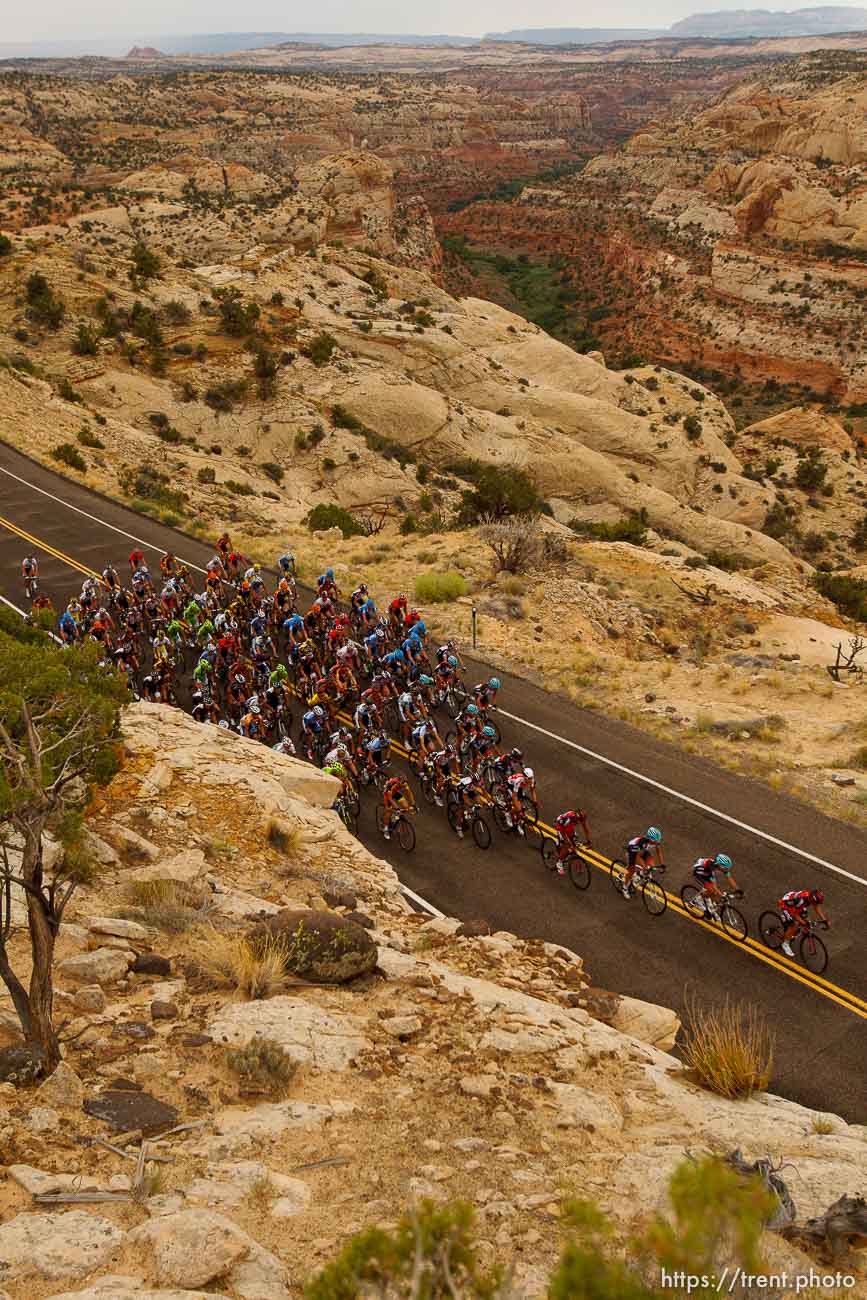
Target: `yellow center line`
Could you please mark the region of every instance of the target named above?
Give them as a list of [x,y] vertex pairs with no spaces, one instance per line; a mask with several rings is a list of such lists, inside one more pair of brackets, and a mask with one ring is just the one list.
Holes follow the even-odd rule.
[[44,551],[68,566],[87,576],[91,576],[101,580],[101,576],[93,570],[77,561],[63,552],[58,550],[42,540],[22,529],[4,517],[0,516],[0,525],[24,540],[30,542],[38,549]]
[[[752,938],[739,941],[726,934],[721,925],[710,925],[685,910],[679,896],[663,890],[669,906],[678,915],[694,924],[704,926],[706,931],[740,949],[745,950],[774,970],[820,994],[867,1021],[867,1001],[820,976],[789,963]],[[28,542],[81,573],[101,580],[101,575],[1,516],[0,525]],[[580,855],[606,873],[611,874],[613,860],[593,849],[580,848]],[[556,839],[557,832],[554,827],[541,820],[536,824],[539,830]],[[403,758],[408,758],[409,750],[397,740],[392,740],[391,748]],[[341,721],[351,725],[351,716],[343,710],[336,714]]]

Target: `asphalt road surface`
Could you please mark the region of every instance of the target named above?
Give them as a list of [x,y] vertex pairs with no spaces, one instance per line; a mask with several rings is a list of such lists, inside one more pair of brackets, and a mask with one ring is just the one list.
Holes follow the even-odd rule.
[[[562,943],[582,954],[595,985],[683,1010],[689,999],[716,1006],[727,994],[759,1004],[776,1030],[777,1044],[772,1089],[814,1108],[832,1110],[852,1122],[867,1123],[867,988],[864,935],[867,927],[867,835],[754,782],[735,775],[598,713],[582,710],[498,668],[502,680],[500,724],[506,744],[520,744],[537,774],[544,820],[551,822],[565,807],[587,807],[595,848],[617,858],[627,838],[654,823],[663,829],[670,907],[660,918],[649,917],[638,898],[627,901],[613,891],[606,870],[594,867],[590,889],[581,894],[567,881],[548,874],[533,844],[497,832],[487,853],[451,834],[441,811],[420,806],[417,850],[407,856],[376,833],[371,795],[363,796],[359,835],[374,852],[391,860],[404,884],[449,915],[486,919],[496,928]],[[89,570],[101,571],[109,559],[123,572],[134,543],[154,553],[172,549],[190,564],[205,566],[212,549],[82,488],[0,444],[0,593],[16,606],[24,605],[19,563],[25,554],[38,554],[42,585],[60,609]],[[753,936],[742,946],[683,914],[677,895],[697,856],[727,851],[746,896],[741,905],[755,937],[758,916],[790,888],[822,887],[833,928],[823,935],[831,957],[823,978],[767,951]],[[469,661],[467,679],[473,682],[487,673],[482,660]]]

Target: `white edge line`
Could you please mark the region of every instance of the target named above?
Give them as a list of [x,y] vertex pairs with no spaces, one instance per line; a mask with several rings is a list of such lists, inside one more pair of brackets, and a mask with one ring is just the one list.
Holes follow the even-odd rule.
[[[763,839],[867,888],[867,880],[834,864],[735,818],[598,753],[505,710],[498,706],[498,712],[518,723],[637,779],[663,792]],[[96,516],[29,482],[1,466],[0,471],[31,489],[113,531],[157,553],[159,548],[114,525],[110,524]],[[438,915],[444,916],[404,886],[405,893]],[[188,561],[189,566],[202,574],[207,571]]]
[[404,884],[400,883],[400,888],[402,893],[413,900],[436,918],[444,918],[445,914],[435,906]]
[[[162,548],[149,543],[119,527],[111,524],[104,520],[74,505],[26,480],[4,467],[0,466],[0,471],[25,486],[41,494],[75,512],[80,514],[105,528],[115,532],[156,553],[162,553]],[[179,557],[189,567],[201,573],[207,573],[206,569]],[[117,503],[119,508],[125,508],[121,503]]]
[[[27,617],[26,611],[14,604],[0,593],[0,602],[1,602],[20,616],[24,621]],[[62,640],[54,633],[49,631],[48,635],[59,645],[63,644]]]
[[497,711],[506,717],[626,774],[680,800],[788,851],[825,868],[863,886],[867,886],[867,880],[832,863],[797,847],[747,823],[697,800],[592,750],[505,710],[498,705]]

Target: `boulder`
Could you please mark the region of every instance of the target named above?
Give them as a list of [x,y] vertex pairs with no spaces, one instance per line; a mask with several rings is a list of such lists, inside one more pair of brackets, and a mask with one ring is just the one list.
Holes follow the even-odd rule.
[[145,943],[151,936],[146,928],[134,921],[117,918],[105,917],[95,917],[88,920],[87,927],[91,933],[111,936]]
[[31,1083],[44,1071],[44,1054],[41,1048],[34,1045],[15,1045],[0,1049],[0,1083],[10,1083],[18,1087]]
[[130,862],[143,861],[155,862],[161,854],[159,848],[139,834],[117,822],[113,822],[107,832],[108,838],[124,859]]
[[80,987],[73,995],[73,1004],[78,1011],[100,1014],[105,1010],[106,1004],[105,994],[100,986],[97,984]]
[[256,1037],[266,1037],[274,1040],[293,1061],[325,1070],[343,1070],[362,1052],[372,1046],[361,1033],[359,1023],[354,1017],[335,1015],[299,999],[287,996],[277,996],[266,1000],[227,1004],[209,1024],[208,1029],[214,1041],[235,1047],[243,1047]]
[[605,1022],[619,1031],[666,1052],[673,1048],[681,1025],[678,1015],[671,1009],[634,998],[624,996],[619,999],[619,1003],[612,1017]]
[[137,954],[130,968],[131,973],[156,976],[167,976],[171,974],[171,962],[168,958],[152,953]]
[[[128,879],[134,881],[168,880],[191,885],[198,883],[208,873],[208,866],[203,851],[198,848],[187,848],[172,856],[158,861],[152,859],[152,865],[142,867],[129,874]],[[159,858],[159,850],[154,857]]]
[[145,1136],[152,1136],[171,1128],[178,1124],[178,1113],[174,1108],[137,1089],[137,1085],[127,1085],[126,1081],[115,1081],[123,1085],[109,1088],[84,1102],[84,1112],[108,1123],[114,1132],[126,1132],[140,1128]]
[[85,1098],[85,1090],[81,1081],[73,1069],[62,1060],[52,1073],[38,1089],[36,1095],[39,1102],[47,1106],[65,1108],[79,1108]]
[[550,1084],[555,1106],[557,1126],[561,1128],[585,1128],[591,1131],[609,1129],[619,1130],[623,1128],[623,1117],[610,1101],[597,1093],[590,1092],[583,1086],[555,1082]]
[[3,1279],[8,1282],[16,1279],[35,1278],[54,1280],[83,1278],[103,1265],[123,1239],[123,1232],[107,1219],[82,1209],[55,1213],[28,1212],[17,1215],[0,1226],[0,1259],[3,1265]]
[[285,1272],[279,1260],[224,1216],[204,1209],[189,1209],[159,1216],[131,1231],[127,1238],[129,1244],[143,1246],[152,1259],[157,1281],[161,1284],[188,1287],[204,1286],[214,1282],[225,1283],[230,1292],[244,1300],[288,1300]]
[[151,1020],[170,1021],[176,1019],[179,1013],[177,1006],[171,1002],[158,1000],[154,1000],[151,1004],[150,1008]]
[[68,981],[84,985],[109,985],[126,976],[130,965],[130,955],[123,951],[111,948],[102,947],[90,952],[84,953],[67,958],[59,963],[57,969],[60,976]]
[[373,971],[377,963],[377,946],[365,929],[334,912],[284,909],[252,929],[248,935],[253,946],[269,939],[277,939],[284,951],[287,972],[322,983],[342,983]]
[[280,1198],[283,1204],[277,1217],[285,1217],[303,1211],[310,1203],[312,1194],[308,1185],[301,1180],[274,1172],[258,1160],[243,1160],[235,1162],[216,1162],[207,1167],[204,1177],[195,1180],[185,1188],[186,1201],[219,1208],[235,1206],[243,1200],[257,1183],[267,1183],[275,1198]]

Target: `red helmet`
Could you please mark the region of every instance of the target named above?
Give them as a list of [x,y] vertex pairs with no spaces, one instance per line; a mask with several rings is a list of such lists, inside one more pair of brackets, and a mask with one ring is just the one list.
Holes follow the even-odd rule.
[[823,891],[817,889],[812,891],[810,896],[813,903],[817,905],[821,905],[824,902],[825,896]]

